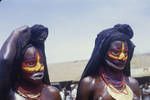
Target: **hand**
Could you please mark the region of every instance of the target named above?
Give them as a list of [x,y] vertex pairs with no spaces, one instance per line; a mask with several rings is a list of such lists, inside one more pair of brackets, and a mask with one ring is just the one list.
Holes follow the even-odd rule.
[[48,28],[42,25],[39,25],[37,24],[35,25],[30,28],[31,30],[31,41],[34,42],[43,43],[46,39],[48,35]]
[[[11,82],[13,68],[17,66],[14,66],[14,63],[16,56],[20,54],[19,52],[21,52],[22,48],[24,48],[25,45],[27,45],[30,39],[31,34],[30,32],[30,28],[27,26],[23,26],[25,27],[21,27],[14,30],[4,43],[0,51],[0,99],[2,100],[6,100],[6,98],[7,98],[10,91],[11,87],[13,83]],[[16,74],[15,71],[13,74]]]

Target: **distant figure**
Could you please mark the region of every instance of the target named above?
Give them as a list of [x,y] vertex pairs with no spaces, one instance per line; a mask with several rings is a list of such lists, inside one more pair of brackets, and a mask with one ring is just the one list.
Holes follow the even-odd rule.
[[149,68],[143,68],[144,73],[145,72],[149,72]]
[[71,96],[72,100],[75,100],[76,99],[77,89],[78,85],[76,84],[72,84],[71,87]]
[[12,33],[3,45],[0,52],[0,100],[61,100],[58,89],[50,85],[50,84],[47,67],[45,52],[44,42],[46,39],[48,35],[48,28],[47,28],[42,25],[35,25],[31,27],[27,27],[27,26],[19,28],[12,32]]
[[143,96],[142,99],[143,100],[150,100],[150,84],[149,83],[145,83],[143,89],[142,87],[142,91],[143,95],[141,96]]
[[139,100],[140,98],[140,91],[138,82],[134,79],[135,78],[130,77],[130,61],[131,61],[135,45],[130,40],[133,36],[133,32],[130,26],[126,24],[118,24],[111,28],[104,30],[98,34],[96,39],[95,42],[95,46],[91,57],[82,75],[77,92],[77,96],[76,100]]
[[62,88],[60,92],[61,98],[61,100],[65,100],[65,88]]

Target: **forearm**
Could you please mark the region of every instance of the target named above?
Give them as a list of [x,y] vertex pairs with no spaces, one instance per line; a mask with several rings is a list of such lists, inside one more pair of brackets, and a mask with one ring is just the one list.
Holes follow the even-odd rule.
[[13,64],[14,61],[19,48],[18,47],[19,44],[18,43],[19,38],[21,39],[19,40],[25,41],[20,37],[24,37],[24,39],[28,39],[28,38],[24,36],[29,36],[29,33],[27,29],[29,28],[26,27],[22,28],[21,28],[14,30],[4,43],[0,51],[0,99],[2,95],[4,98],[4,94],[7,94],[7,96],[11,87],[11,77],[12,67],[14,67]]

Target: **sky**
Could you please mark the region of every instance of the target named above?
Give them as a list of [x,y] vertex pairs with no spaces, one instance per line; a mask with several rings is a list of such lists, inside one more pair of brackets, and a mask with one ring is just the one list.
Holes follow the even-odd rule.
[[112,27],[116,24],[120,23],[121,24],[128,24],[132,27],[134,32],[134,36],[132,40],[136,46],[135,50],[135,54],[147,53],[150,52],[150,46],[149,48],[150,40],[150,35],[149,31],[150,21],[150,0],[2,0],[0,3],[0,48],[4,42],[14,29],[24,25],[32,26],[35,24],[41,24],[49,28],[49,35],[46,41],[45,45],[47,61],[49,63],[63,62],[70,61],[88,59],[90,58],[94,45],[95,39],[98,33],[105,29]]

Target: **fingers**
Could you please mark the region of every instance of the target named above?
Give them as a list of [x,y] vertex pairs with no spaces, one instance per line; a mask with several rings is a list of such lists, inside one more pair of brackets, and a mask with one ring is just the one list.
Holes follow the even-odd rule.
[[42,25],[36,24],[35,25],[31,27],[31,32],[32,36],[31,34],[32,39],[31,37],[32,41],[37,42],[44,42],[46,39],[48,35],[48,28]]

